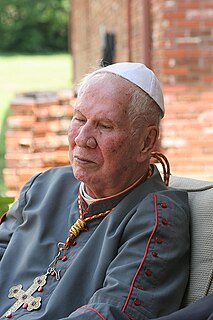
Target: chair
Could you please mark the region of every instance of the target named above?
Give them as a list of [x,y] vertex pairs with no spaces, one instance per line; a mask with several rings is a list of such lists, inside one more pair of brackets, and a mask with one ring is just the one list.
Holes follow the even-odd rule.
[[190,275],[188,284],[183,302],[183,307],[202,297],[212,292],[213,292],[213,182],[175,176],[171,176],[169,186],[172,187],[185,190],[188,192],[191,215],[191,252]]

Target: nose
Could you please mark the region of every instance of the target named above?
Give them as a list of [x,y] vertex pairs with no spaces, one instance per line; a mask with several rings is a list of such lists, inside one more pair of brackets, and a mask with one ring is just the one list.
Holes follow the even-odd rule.
[[92,148],[92,149],[96,148],[97,144],[97,142],[95,138],[93,132],[92,134],[92,130],[89,125],[85,124],[80,129],[77,136],[76,136],[74,140],[77,146],[86,148],[84,147]]

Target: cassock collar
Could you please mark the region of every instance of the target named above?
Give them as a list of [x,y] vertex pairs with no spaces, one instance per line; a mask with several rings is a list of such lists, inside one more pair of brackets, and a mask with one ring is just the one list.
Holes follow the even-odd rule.
[[[160,180],[164,185],[159,172],[155,165],[151,165],[152,167],[152,176],[150,177],[146,180],[140,179],[136,181],[133,185],[121,192],[115,195],[109,197],[98,199],[94,199],[88,196],[90,200],[89,202],[91,202],[88,206],[88,214],[91,215],[111,209],[118,205],[119,202],[135,189],[142,186],[147,181],[152,184]],[[83,190],[83,186],[81,183],[79,190],[79,191],[84,202],[87,203],[87,197],[85,197],[85,191]]]

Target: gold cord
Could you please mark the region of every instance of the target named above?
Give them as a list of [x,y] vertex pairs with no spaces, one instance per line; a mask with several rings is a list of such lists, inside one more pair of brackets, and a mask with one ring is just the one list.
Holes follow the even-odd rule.
[[79,234],[81,230],[85,229],[86,225],[86,223],[82,220],[79,217],[75,223],[69,230],[69,233],[74,235],[74,237],[77,237]]
[[86,230],[86,222],[89,221],[103,217],[111,212],[112,210],[113,209],[91,216],[85,218],[84,216],[88,213],[87,209],[85,213],[83,213],[83,210],[81,204],[81,197],[79,193],[78,198],[78,204],[80,216],[69,230],[69,235],[64,244],[64,248],[67,250],[70,246],[74,239],[75,238],[78,236],[81,231]]

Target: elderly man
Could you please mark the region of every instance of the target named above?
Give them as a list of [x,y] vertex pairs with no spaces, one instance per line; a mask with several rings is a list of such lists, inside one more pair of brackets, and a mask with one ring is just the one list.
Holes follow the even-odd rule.
[[160,120],[164,114],[163,96],[157,79],[151,70],[138,63],[118,63],[92,72],[82,81],[68,134],[71,166],[55,168],[35,176],[23,187],[19,199],[8,212],[0,229],[0,310],[1,318],[54,320],[62,319],[85,320],[89,319],[142,320],[165,315],[179,309],[188,278],[189,250],[189,211],[186,193],[168,188],[163,181],[155,165],[150,165],[151,153],[158,137]]

